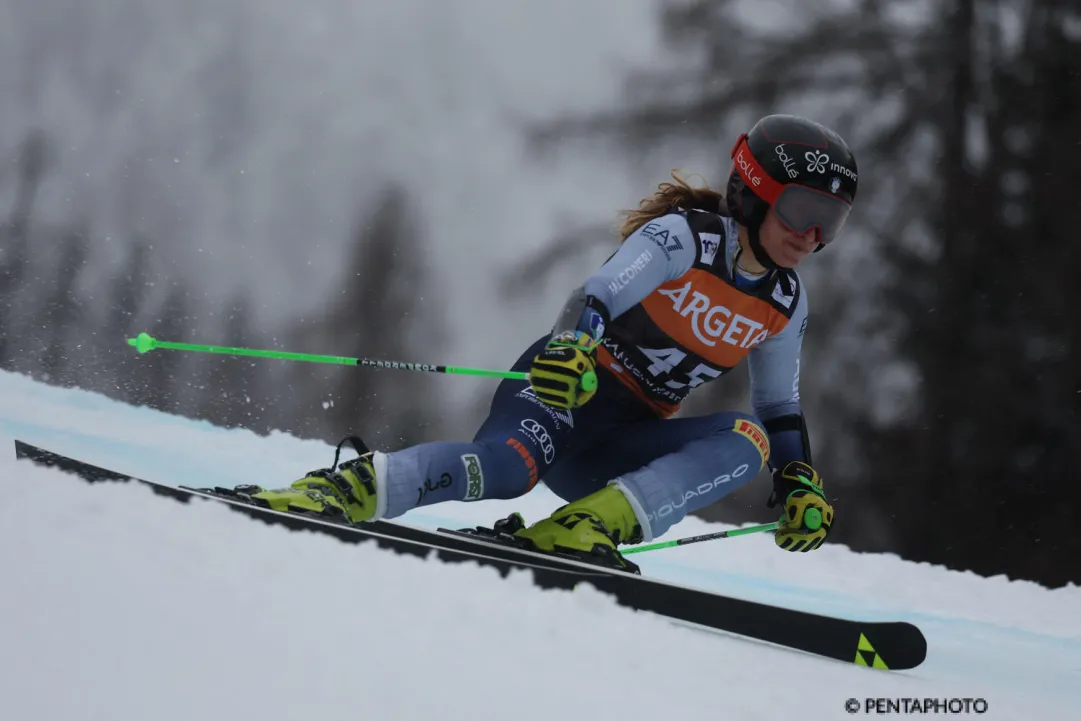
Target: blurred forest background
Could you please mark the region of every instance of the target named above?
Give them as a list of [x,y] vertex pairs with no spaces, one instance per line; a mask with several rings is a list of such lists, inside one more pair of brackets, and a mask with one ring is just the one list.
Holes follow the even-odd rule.
[[[161,352],[140,356],[122,342],[144,330],[162,339],[389,359],[504,367],[549,324],[564,295],[615,248],[616,213],[649,193],[676,166],[722,184],[735,136],[770,111],[806,114],[840,131],[858,155],[861,180],[856,210],[841,240],[802,267],[812,306],[801,384],[815,454],[838,510],[836,542],[988,575],[1005,574],[1054,586],[1081,581],[1072,449],[1081,448],[1081,322],[1069,316],[1081,197],[1081,7],[1065,0],[982,0],[735,3],[724,0],[642,1],[615,20],[604,3],[525,3],[523,13],[569,40],[607,37],[593,71],[586,56],[555,59],[547,41],[521,45],[531,23],[504,7],[495,18],[484,2],[454,3],[403,3],[394,18],[328,0],[305,8],[303,58],[265,33],[268,14],[290,21],[292,4],[194,3],[190,30],[215,48],[182,72],[183,87],[169,90],[167,60],[195,52],[179,41],[151,50],[152,30],[178,20],[164,4],[3,1],[0,136],[0,368],[226,426],[335,441],[351,431],[386,449],[435,438],[468,438],[484,412],[493,386],[411,374]],[[312,39],[362,26],[366,33],[409,33],[422,16],[446,32],[418,31],[416,54],[388,63],[421,64],[438,84],[437,58],[461,58],[471,85],[436,96],[448,127],[459,116],[481,137],[487,123],[514,134],[523,151],[478,159],[450,130],[428,158],[386,155],[371,163],[367,149],[424,142],[417,117],[432,116],[379,78],[324,68]],[[338,103],[352,92],[380,100],[386,128],[361,134],[351,148],[336,142],[357,128],[340,119]],[[770,520],[764,482],[746,487],[702,515],[731,522]],[[684,415],[747,405],[745,368],[686,403]],[[310,123],[267,125],[264,96],[328,117],[329,136]],[[446,40],[484,21],[506,25],[502,48]],[[190,176],[166,175],[171,161],[182,166],[195,145],[201,155]],[[107,18],[122,16],[131,27],[119,46]],[[524,73],[501,58],[537,53]],[[258,246],[257,234],[280,233],[278,246]],[[237,185],[243,173],[263,178],[261,186]],[[222,221],[198,239],[209,215]],[[414,162],[425,182],[400,170]],[[347,118],[369,117],[370,101]]]

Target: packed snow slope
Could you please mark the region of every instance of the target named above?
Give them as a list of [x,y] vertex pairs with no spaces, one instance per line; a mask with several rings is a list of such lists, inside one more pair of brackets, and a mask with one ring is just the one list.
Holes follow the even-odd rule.
[[[946,570],[885,555],[857,554],[835,543],[811,554],[781,553],[765,536],[748,536],[637,555],[645,574],[751,599],[854,618],[909,620],[921,626],[929,640],[928,660],[912,672],[883,672],[818,658],[727,635],[700,632],[621,606],[586,585],[573,592],[537,590],[524,572],[504,581],[493,570],[420,559],[254,522],[211,501],[182,505],[135,484],[87,484],[65,473],[14,460],[13,440],[17,438],[126,473],[174,483],[232,485],[239,482],[283,484],[332,460],[332,446],[282,435],[265,438],[120,404],[98,395],[44,385],[0,372],[0,707],[9,721],[192,721],[199,719],[546,720],[573,718],[663,721],[714,719],[841,719],[878,714],[867,699],[985,699],[979,719],[1081,719],[1081,588],[1047,589],[1036,584]],[[559,505],[555,497],[540,488],[525,499],[429,507],[398,520],[420,526],[486,523],[517,508],[531,521]],[[720,529],[691,518],[668,534],[673,538]],[[859,700],[855,715],[844,708],[850,697]]]

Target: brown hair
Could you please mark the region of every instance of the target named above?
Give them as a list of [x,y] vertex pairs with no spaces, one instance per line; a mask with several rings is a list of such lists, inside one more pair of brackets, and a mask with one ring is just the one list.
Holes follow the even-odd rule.
[[641,200],[637,209],[625,210],[619,214],[625,217],[618,230],[621,240],[625,239],[641,226],[678,208],[687,210],[695,209],[721,213],[725,207],[725,193],[708,188],[708,181],[703,188],[692,187],[673,169],[670,174],[676,182],[662,182],[654,194]]

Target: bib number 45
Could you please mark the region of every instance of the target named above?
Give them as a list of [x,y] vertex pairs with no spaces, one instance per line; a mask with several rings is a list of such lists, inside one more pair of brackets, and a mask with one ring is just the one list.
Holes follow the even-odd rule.
[[[673,374],[677,372],[677,368],[686,358],[686,353],[676,348],[654,349],[639,346],[639,350],[652,362],[647,369],[654,377],[666,374]],[[720,376],[723,372],[699,363],[696,368],[683,374],[690,380],[687,384],[674,380],[665,381],[665,386],[672,389],[693,388]]]

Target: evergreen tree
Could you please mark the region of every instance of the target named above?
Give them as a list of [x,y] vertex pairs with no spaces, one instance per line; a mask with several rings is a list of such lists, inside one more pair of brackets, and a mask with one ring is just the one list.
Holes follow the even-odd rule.
[[[291,342],[298,347],[328,348],[327,354],[394,360],[422,360],[435,357],[443,341],[430,304],[423,306],[421,297],[434,292],[416,224],[409,214],[415,212],[403,189],[393,186],[383,194],[370,216],[360,219],[343,273],[327,301],[327,312],[294,327]],[[295,413],[290,426],[333,443],[348,434],[357,433],[372,447],[397,448],[427,439],[431,418],[433,384],[429,377],[406,371],[317,366],[299,363],[288,372]]]
[[0,367],[13,368],[13,359],[8,356],[11,352],[12,335],[20,318],[22,304],[18,302],[19,294],[25,290],[24,284],[30,265],[30,236],[34,202],[46,168],[47,145],[44,136],[39,133],[31,133],[24,141],[18,155],[18,184],[15,201],[8,220],[0,223]]
[[717,150],[717,178],[727,177],[731,141],[760,115],[782,111],[811,116],[838,130],[853,145],[860,163],[860,193],[844,239],[807,267],[814,313],[806,338],[802,395],[810,413],[812,442],[837,506],[838,520],[832,539],[860,549],[901,551],[906,557],[988,573],[1005,573],[1055,584],[1081,580],[1076,562],[1081,545],[1068,520],[1069,451],[1081,442],[1078,327],[1069,314],[1076,195],[1081,167],[1077,130],[1081,125],[1081,47],[1064,0],[1035,0],[1008,16],[991,0],[954,0],[929,7],[925,17],[898,23],[892,2],[866,0],[853,6],[797,4],[807,21],[777,30],[744,26],[728,2],[667,2],[661,15],[666,39],[687,52],[687,66],[638,74],[628,81],[633,108],[606,116],[560,120],[537,133],[538,142],[607,135],[640,150],[677,138]]

